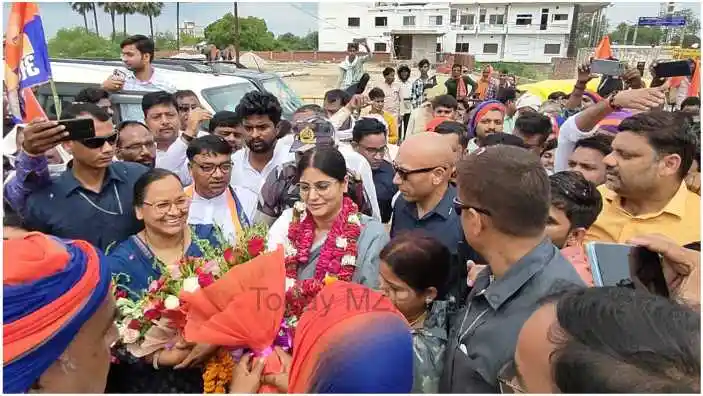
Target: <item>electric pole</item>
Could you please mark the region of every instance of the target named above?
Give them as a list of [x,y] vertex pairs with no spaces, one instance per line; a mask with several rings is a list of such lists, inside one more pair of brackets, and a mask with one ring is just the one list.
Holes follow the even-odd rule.
[[176,13],[177,27],[176,31],[177,51],[180,51],[180,6],[179,2],[176,2]]
[[240,57],[240,33],[239,28],[238,7],[238,3],[234,1],[234,19],[235,17],[234,26],[235,30],[234,34],[235,40],[235,62],[239,65]]
[[632,45],[636,45],[638,30],[639,26],[637,25],[635,25],[635,28],[632,41]]

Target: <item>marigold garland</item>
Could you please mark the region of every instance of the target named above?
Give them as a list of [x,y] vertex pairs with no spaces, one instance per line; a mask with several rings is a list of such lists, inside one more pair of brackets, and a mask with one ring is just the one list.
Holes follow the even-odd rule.
[[214,357],[209,360],[205,368],[203,375],[205,393],[227,393],[226,390],[230,383],[232,374],[234,367],[234,361],[230,352],[230,351],[224,348],[220,348]]

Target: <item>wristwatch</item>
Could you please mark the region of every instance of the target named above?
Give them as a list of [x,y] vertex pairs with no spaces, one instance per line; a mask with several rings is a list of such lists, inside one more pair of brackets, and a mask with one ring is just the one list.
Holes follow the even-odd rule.
[[183,138],[184,139],[186,143],[190,143],[194,138],[193,136],[188,135],[184,133],[182,135],[181,133],[181,138]]
[[607,103],[610,108],[615,111],[618,111],[622,109],[622,107],[617,105],[616,105],[614,101],[615,97],[619,92],[613,92],[613,93],[609,95],[607,99]]

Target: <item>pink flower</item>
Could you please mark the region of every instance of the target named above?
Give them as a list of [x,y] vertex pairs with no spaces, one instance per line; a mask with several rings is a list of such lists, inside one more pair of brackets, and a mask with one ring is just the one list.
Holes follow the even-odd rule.
[[158,320],[161,316],[161,312],[159,310],[155,309],[149,309],[144,312],[144,318],[150,321]]
[[223,252],[223,256],[225,260],[228,264],[233,265],[237,264],[236,262],[236,258],[234,252],[234,250],[230,247]]
[[265,242],[263,238],[259,237],[255,237],[248,241],[247,248],[250,257],[255,257],[261,254],[265,247]]
[[198,275],[198,282],[201,288],[207,287],[213,283],[214,283],[215,279],[213,275],[211,274],[207,274],[203,273]]
[[119,289],[121,290],[117,290],[115,294],[115,298],[118,299],[123,298],[127,298],[128,296],[127,292],[125,290]]
[[219,276],[220,274],[220,268],[218,264],[215,260],[211,260],[206,262],[203,266],[203,271],[207,274],[209,274],[213,276]]
[[180,266],[176,265],[169,265],[168,268],[169,274],[172,279],[176,280],[180,280],[182,276],[181,277],[181,273]]
[[141,324],[138,320],[134,319],[133,319],[128,323],[127,327],[131,329],[139,330],[141,328]]
[[155,280],[151,282],[148,288],[148,293],[154,293],[158,291],[160,287],[160,285],[158,280]]

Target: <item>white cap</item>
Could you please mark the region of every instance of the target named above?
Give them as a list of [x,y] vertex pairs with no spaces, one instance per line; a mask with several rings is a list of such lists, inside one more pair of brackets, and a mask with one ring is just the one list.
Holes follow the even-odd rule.
[[529,93],[525,93],[518,98],[515,104],[517,110],[520,110],[522,108],[529,107],[535,111],[539,111],[542,103],[542,99],[534,94]]

